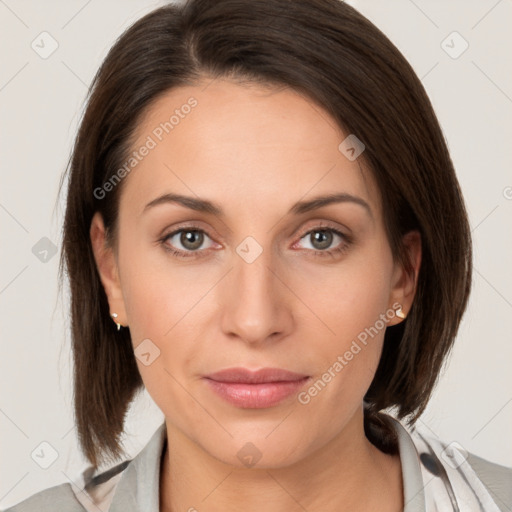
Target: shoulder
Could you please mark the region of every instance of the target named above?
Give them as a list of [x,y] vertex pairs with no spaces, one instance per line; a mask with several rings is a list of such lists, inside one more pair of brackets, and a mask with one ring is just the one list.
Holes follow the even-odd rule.
[[[508,467],[497,464],[480,457],[466,450],[457,442],[448,443],[436,437],[430,430],[419,425],[415,425],[411,432],[411,437],[417,449],[422,469],[428,477],[437,476],[444,481],[445,486],[450,488],[451,492],[463,502],[475,500],[475,507],[477,502],[484,504],[485,510],[491,510],[508,511],[512,510],[512,467]],[[432,492],[436,491],[435,478],[434,485],[429,486]]]
[[500,508],[507,511],[512,510],[512,467],[508,467],[493,463],[477,456],[469,452],[467,460],[481,481],[485,486],[489,492],[494,498]]
[[42,491],[3,512],[53,512],[57,511],[74,512],[105,512],[109,510],[131,510],[135,502],[137,510],[158,510],[158,492],[161,458],[166,440],[166,425],[164,421],[160,427],[156,430],[150,440],[136,456],[98,474],[91,465],[82,471],[81,475],[71,481]]
[[65,483],[43,490],[2,512],[52,512],[59,510],[70,512],[83,512],[86,510],[77,499],[70,483]]
[[100,512],[108,510],[117,484],[121,477],[123,471],[131,461],[128,460],[104,472],[92,477],[90,469],[85,470],[82,477],[83,489],[69,483],[65,483],[40,491],[10,508],[0,512],[53,512],[57,511],[76,512]]

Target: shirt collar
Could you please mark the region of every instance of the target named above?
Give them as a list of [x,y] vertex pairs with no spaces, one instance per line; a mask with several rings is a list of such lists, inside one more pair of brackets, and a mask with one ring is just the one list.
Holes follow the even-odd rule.
[[392,422],[398,437],[399,452],[402,471],[402,475],[404,494],[404,507],[403,512],[425,512],[425,499],[423,478],[418,453],[416,447],[410,434],[399,421],[388,415],[387,416]]
[[[159,512],[160,476],[160,469],[164,446],[167,436],[166,425],[164,421],[157,429],[147,444],[131,462],[124,471],[122,477],[118,483],[109,510],[111,512]],[[404,512],[425,512],[425,499],[423,487],[424,486],[418,454],[414,443],[409,433],[400,422],[388,415],[398,436],[399,452],[401,464],[404,493]]]
[[159,512],[160,465],[167,434],[165,421],[158,428],[148,443],[130,463],[125,470],[122,477],[118,483],[108,512]]

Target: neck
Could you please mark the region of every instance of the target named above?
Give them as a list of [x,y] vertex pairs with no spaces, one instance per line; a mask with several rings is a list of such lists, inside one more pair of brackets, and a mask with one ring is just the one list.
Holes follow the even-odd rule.
[[386,455],[368,441],[364,434],[362,408],[360,414],[356,414],[341,432],[328,443],[320,447],[293,465],[277,468],[241,468],[226,464],[211,455],[173,426],[167,423],[167,440],[161,467],[160,494],[160,511],[165,512],[175,512],[189,510],[234,512],[242,509],[247,512],[255,512],[263,509],[267,512],[294,511],[333,511],[348,510],[355,512],[370,510],[391,511],[403,510],[403,488],[399,456]]

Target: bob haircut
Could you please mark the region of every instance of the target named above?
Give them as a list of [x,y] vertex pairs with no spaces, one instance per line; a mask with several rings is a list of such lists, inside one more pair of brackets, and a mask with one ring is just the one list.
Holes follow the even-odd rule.
[[355,134],[366,146],[358,162],[368,168],[376,180],[382,199],[385,226],[393,257],[410,272],[412,268],[400,239],[407,232],[416,228],[422,236],[422,259],[414,302],[406,320],[386,329],[382,354],[376,374],[365,396],[365,432],[370,441],[387,453],[397,453],[397,446],[381,409],[395,408],[397,417],[413,425],[427,405],[443,364],[450,351],[466,307],[471,286],[472,258],[471,236],[465,206],[446,143],[427,94],[411,66],[385,35],[363,16],[341,0],[191,0],[182,4],[170,4],[146,14],[119,37],[93,79],[70,159],[60,185],[68,173],[67,201],[63,229],[63,247],[59,268],[59,284],[66,270],[70,285],[71,338],[74,363],[74,410],[80,448],[94,467],[125,456],[121,442],[126,414],[135,394],[144,387],[137,365],[128,327],[118,332],[109,314],[108,302],[95,263],[89,233],[93,213],[100,211],[106,227],[109,247],[116,248],[119,197],[123,189],[123,180],[102,199],[94,192],[109,182],[133,149],[136,128],[150,105],[171,89],[218,78],[296,90],[329,113],[346,135]]

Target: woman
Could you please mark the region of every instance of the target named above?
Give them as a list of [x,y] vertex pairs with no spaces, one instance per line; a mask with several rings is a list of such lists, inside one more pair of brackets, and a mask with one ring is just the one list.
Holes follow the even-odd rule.
[[[9,510],[47,510],[176,511],[180,510],[359,511],[507,510],[512,506],[511,471],[433,438],[416,424],[430,397],[442,365],[454,341],[469,296],[472,266],[470,233],[463,199],[441,130],[422,85],[404,58],[381,32],[354,9],[337,0],[191,0],[185,6],[165,5],[136,22],[114,45],[95,78],[70,163],[62,265],[69,275],[75,376],[75,414],[81,448],[91,464],[80,491],[66,484],[42,491]],[[164,414],[165,422],[138,456],[124,462],[120,441],[128,405],[144,386]],[[97,470],[104,463],[114,466],[104,473]]]

